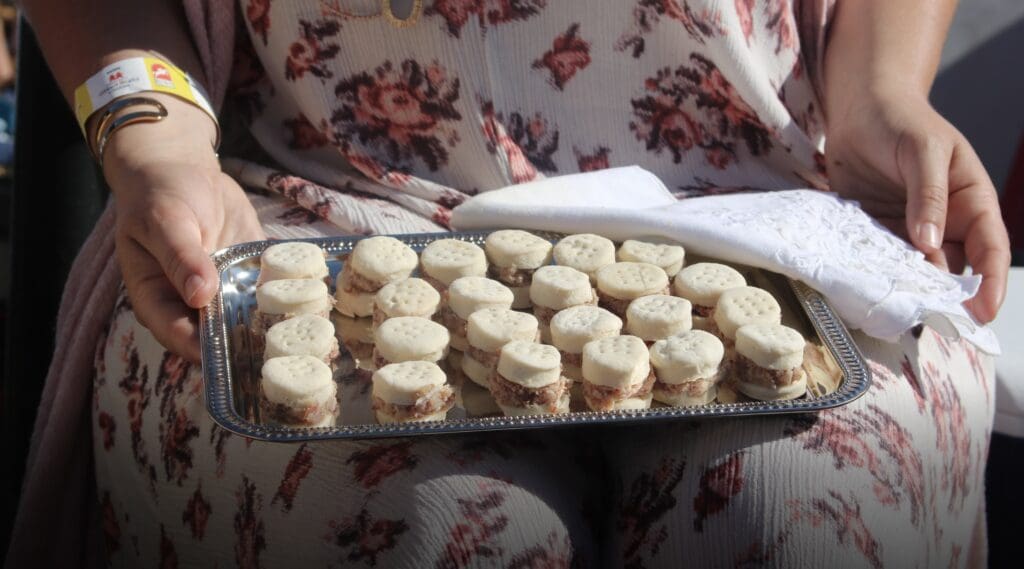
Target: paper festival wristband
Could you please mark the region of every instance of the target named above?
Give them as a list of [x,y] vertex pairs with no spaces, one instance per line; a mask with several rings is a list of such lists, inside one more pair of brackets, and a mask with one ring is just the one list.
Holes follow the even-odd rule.
[[217,139],[213,147],[219,146],[220,138],[220,128],[215,114],[207,96],[201,86],[194,82],[189,75],[174,65],[158,57],[132,57],[110,64],[94,75],[74,91],[74,110],[82,132],[86,135],[86,124],[93,114],[117,98],[143,92],[155,92],[169,94],[191,103],[206,112],[214,122],[217,130]]

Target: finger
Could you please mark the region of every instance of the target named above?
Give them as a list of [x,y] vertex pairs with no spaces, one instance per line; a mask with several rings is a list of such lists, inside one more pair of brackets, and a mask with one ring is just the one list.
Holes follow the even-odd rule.
[[180,208],[154,208],[130,235],[156,259],[168,279],[185,303],[194,308],[200,308],[209,303],[215,293],[217,282],[216,270],[203,244],[200,228],[192,217],[180,213]]
[[972,227],[965,244],[966,257],[975,273],[982,275],[982,282],[978,292],[968,303],[968,308],[979,322],[986,323],[994,319],[1005,298],[1010,259],[1010,255],[1007,235],[1000,219],[989,216],[982,216]]
[[159,343],[167,349],[193,362],[200,362],[200,352],[198,338],[198,328],[195,310],[185,305],[177,291],[168,280],[158,262],[143,248],[129,239],[121,239],[118,244],[117,252],[123,271],[123,277],[137,320],[152,333]]
[[965,140],[961,140],[954,152],[950,178],[952,188],[950,210],[956,214],[950,218],[951,240],[963,240],[965,257],[975,273],[982,276],[982,284],[977,294],[965,304],[978,321],[986,323],[994,319],[1005,297],[1010,260],[1009,238],[1000,212],[997,194],[979,157]]
[[930,253],[940,249],[943,239],[948,199],[948,177],[952,152],[951,145],[943,143],[941,139],[931,137],[923,138],[904,136],[897,148],[897,164],[906,186],[907,196],[906,221],[908,233],[911,237],[911,241],[921,252]]
[[936,250],[925,254],[925,257],[928,261],[939,269],[945,272],[950,272],[950,267],[943,249],[940,248]]

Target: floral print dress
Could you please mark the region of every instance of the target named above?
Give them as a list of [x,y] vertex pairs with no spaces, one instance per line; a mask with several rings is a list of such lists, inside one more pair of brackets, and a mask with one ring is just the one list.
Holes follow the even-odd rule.
[[[127,298],[122,298],[97,349],[92,425],[104,544],[112,566],[211,567],[678,567],[684,561],[696,567],[963,567],[984,559],[983,474],[993,410],[991,361],[967,343],[950,341],[926,328],[891,345],[857,335],[876,382],[862,400],[821,414],[523,434],[438,437],[362,442],[271,444],[242,439],[217,427],[205,412],[199,369],[166,352],[135,319]],[[681,198],[712,192],[828,186],[822,169],[823,121],[817,84],[829,4],[824,0],[424,0],[413,24],[401,28],[383,15],[380,0],[240,0],[246,30],[239,34],[229,107],[263,149],[264,159],[225,160],[224,167],[253,191],[251,199],[270,237],[413,232],[447,229],[452,208],[476,193],[545,177],[635,163],[655,173]],[[393,1],[394,12],[405,15],[411,2]]]

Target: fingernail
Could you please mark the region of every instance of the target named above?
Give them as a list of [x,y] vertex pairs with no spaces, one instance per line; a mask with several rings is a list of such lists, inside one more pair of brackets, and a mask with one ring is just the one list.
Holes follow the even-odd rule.
[[198,275],[192,275],[187,280],[185,284],[185,300],[188,301],[192,300],[204,284],[204,279]]
[[941,236],[938,228],[936,224],[930,222],[921,223],[919,230],[919,238],[924,244],[933,249],[938,249],[941,245]]

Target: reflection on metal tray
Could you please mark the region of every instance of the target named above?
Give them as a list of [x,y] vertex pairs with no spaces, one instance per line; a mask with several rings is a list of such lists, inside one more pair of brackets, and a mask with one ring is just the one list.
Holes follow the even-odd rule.
[[[273,241],[239,244],[217,253],[213,258],[221,277],[221,291],[201,315],[201,336],[204,378],[208,409],[214,420],[229,431],[255,439],[280,442],[335,439],[357,439],[447,433],[508,430],[590,424],[644,423],[664,420],[812,412],[844,405],[860,397],[870,385],[870,373],[849,333],[822,296],[805,285],[776,274],[738,266],[751,284],[767,289],[778,298],[783,309],[783,323],[800,330],[809,341],[805,359],[809,390],[805,397],[790,401],[763,402],[747,400],[727,388],[720,388],[718,401],[703,407],[678,408],[657,406],[641,411],[592,412],[579,409],[567,414],[529,417],[472,414],[492,412],[496,406],[487,404],[488,392],[475,386],[467,387],[444,422],[377,425],[370,406],[370,373],[356,369],[350,357],[345,355],[338,372],[340,413],[334,426],[310,428],[280,425],[263,419],[258,403],[261,354],[254,352],[248,326],[255,307],[255,285],[259,272],[259,256]],[[326,250],[332,278],[340,271],[343,255],[350,252],[359,237],[308,239]],[[455,237],[482,245],[487,232],[395,236],[418,252],[435,239]],[[556,241],[560,235],[537,232],[541,236]]]

